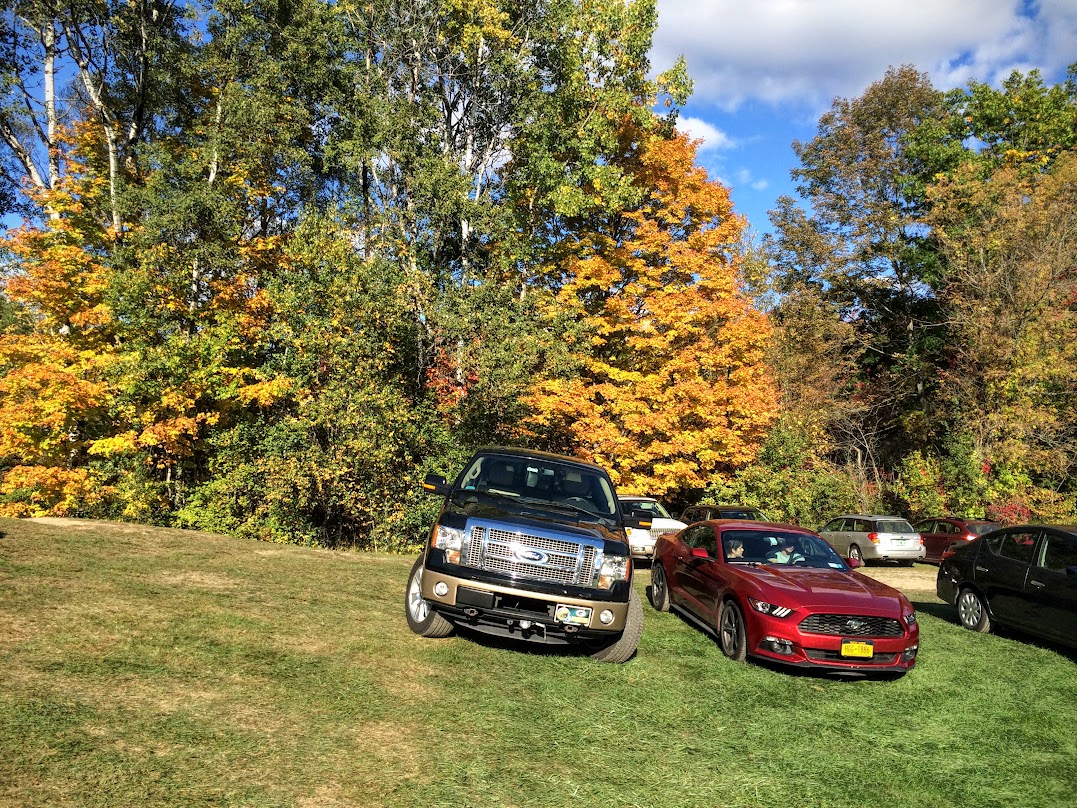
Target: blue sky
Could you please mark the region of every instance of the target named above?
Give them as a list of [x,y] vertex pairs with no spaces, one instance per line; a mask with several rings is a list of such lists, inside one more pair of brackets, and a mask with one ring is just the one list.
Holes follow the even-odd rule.
[[694,81],[695,93],[681,112],[681,128],[703,141],[696,161],[731,189],[734,206],[757,232],[769,229],[767,214],[781,194],[795,194],[788,172],[797,165],[791,146],[793,140],[811,140],[819,117],[836,97],[856,98],[891,66],[910,64],[928,75],[940,91],[965,86],[970,79],[996,86],[1013,70],[1039,69],[1049,85],[1065,80],[1066,67],[1077,60],[1077,0],[661,0],[657,0],[659,21],[650,58],[655,71],[667,68],[683,53]]

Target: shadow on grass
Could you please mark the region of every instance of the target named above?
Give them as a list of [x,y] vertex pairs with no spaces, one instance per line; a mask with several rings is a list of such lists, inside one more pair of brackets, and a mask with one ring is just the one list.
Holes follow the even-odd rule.
[[528,639],[518,636],[506,636],[488,633],[467,626],[457,625],[455,634],[466,640],[490,649],[507,651],[541,657],[567,657],[586,658],[597,648],[590,648],[582,642],[578,644],[550,644],[538,639]]
[[925,614],[955,624],[957,623],[956,611],[955,607],[937,599],[930,600],[909,598],[911,603],[918,614]]
[[[1077,648],[1072,647],[1030,634],[1022,630],[994,623],[991,629],[991,633],[1001,637],[1055,652],[1073,662],[1077,663]],[[953,605],[938,601],[924,601],[910,600],[918,613],[926,614],[956,626],[961,626],[957,616],[957,610]]]

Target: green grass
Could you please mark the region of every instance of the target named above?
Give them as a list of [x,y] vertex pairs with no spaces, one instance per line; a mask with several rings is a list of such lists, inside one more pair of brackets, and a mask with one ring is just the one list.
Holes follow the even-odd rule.
[[402,593],[412,559],[378,554],[337,553],[129,525],[65,525],[0,519],[0,805],[11,806],[678,806],[1072,806],[1077,772],[1077,673],[1073,655],[1017,637],[975,635],[961,629],[929,591],[909,592],[921,612],[922,652],[917,668],[899,681],[847,680],[799,674],[725,660],[713,641],[675,616],[645,607],[645,629],[637,658],[622,667],[469,636],[425,641],[407,630]]

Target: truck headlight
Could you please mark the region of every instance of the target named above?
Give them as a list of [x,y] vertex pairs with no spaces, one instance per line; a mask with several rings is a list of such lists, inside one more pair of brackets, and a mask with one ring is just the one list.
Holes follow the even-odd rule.
[[610,589],[616,582],[626,580],[630,574],[631,564],[629,556],[603,555],[598,577],[598,588],[603,589]]
[[444,550],[447,562],[453,564],[460,564],[461,550],[465,534],[463,529],[449,527],[439,524],[436,528],[432,543],[435,548]]

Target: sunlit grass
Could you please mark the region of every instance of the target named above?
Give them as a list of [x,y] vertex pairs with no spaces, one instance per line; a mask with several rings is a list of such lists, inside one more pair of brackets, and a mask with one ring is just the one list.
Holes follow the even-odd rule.
[[955,626],[950,611],[927,591],[910,593],[921,613],[922,653],[917,669],[895,682],[827,678],[726,661],[713,641],[677,617],[645,608],[645,629],[636,660],[620,666],[467,636],[431,642],[410,634],[403,617],[403,590],[411,559],[252,543],[204,534],[117,525],[68,526],[0,519],[0,804],[14,806],[449,806],[1057,806],[1070,803],[1077,774],[1077,671],[1072,656],[1023,638],[974,635]]

